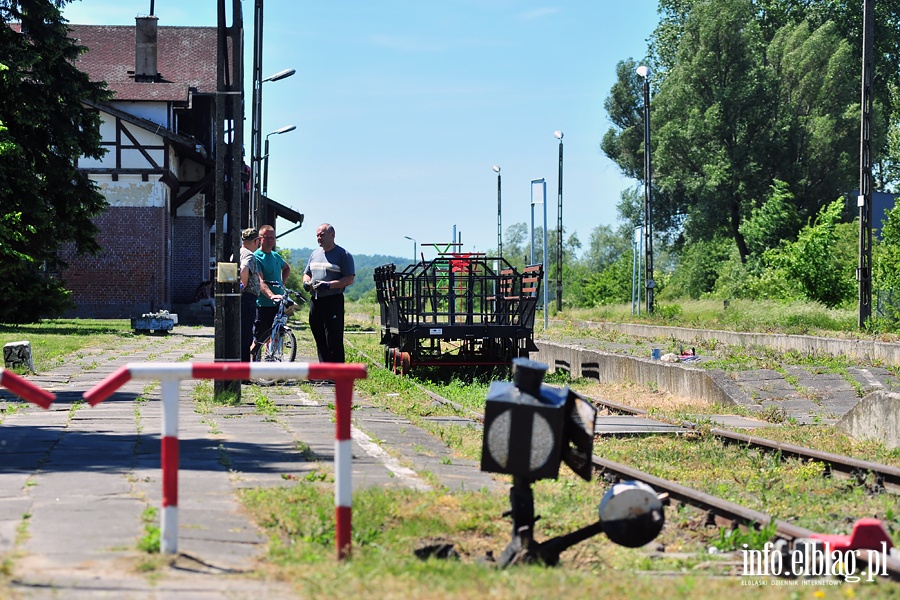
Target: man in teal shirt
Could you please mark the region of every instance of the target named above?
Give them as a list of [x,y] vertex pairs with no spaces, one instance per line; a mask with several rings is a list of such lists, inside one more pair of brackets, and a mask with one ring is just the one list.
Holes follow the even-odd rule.
[[269,337],[277,310],[277,304],[281,299],[284,293],[283,282],[287,280],[291,270],[290,267],[274,249],[276,244],[274,227],[270,225],[263,225],[259,230],[261,246],[254,254],[257,261],[262,280],[267,283],[272,291],[276,293],[271,299],[260,293],[257,302],[257,316],[253,329],[254,339],[259,343],[264,343]]

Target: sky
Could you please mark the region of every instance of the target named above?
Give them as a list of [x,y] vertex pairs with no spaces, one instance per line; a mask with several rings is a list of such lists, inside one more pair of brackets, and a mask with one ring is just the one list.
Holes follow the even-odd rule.
[[[265,0],[263,77],[291,68],[298,72],[290,78],[263,84],[262,135],[293,124],[297,130],[269,137],[268,196],[306,215],[303,227],[278,239],[280,248],[315,247],[315,227],[326,221],[336,228],[336,242],[352,253],[412,257],[414,245],[430,259],[435,249],[421,244],[451,243],[455,227],[464,251],[486,252],[497,248],[497,175],[491,167],[501,167],[502,228],[531,221],[531,179],[546,179],[548,229],[557,228],[559,145],[553,131],[563,131],[563,222],[566,238],[575,232],[586,250],[592,230],[600,225],[617,226],[616,206],[624,189],[634,186],[600,150],[601,137],[612,126],[602,106],[614,81],[618,61],[646,56],[648,39],[658,21],[656,0],[559,0],[547,2],[523,0]],[[151,0],[75,0],[64,9],[64,17],[72,24],[133,25],[135,16],[149,15]],[[154,11],[161,26],[216,26],[217,0],[155,0]],[[243,0],[246,64],[246,148],[250,148],[250,112],[254,2]],[[538,206],[534,220],[539,227],[544,219]],[[290,224],[279,220],[276,227],[286,231]]]

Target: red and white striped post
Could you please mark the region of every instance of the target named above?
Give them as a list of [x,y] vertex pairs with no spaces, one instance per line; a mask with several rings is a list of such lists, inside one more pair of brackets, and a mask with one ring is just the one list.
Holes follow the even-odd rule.
[[161,527],[161,552],[167,554],[177,553],[179,444],[178,437],[178,404],[180,380],[185,379],[250,379],[255,378],[335,380],[336,405],[335,480],[336,525],[335,534],[338,560],[349,557],[351,548],[352,461],[350,427],[353,381],[367,377],[366,367],[360,364],[316,363],[129,363],[110,375],[84,394],[84,398],[92,407],[100,403],[131,379],[160,380],[163,401],[161,459],[163,476]]
[[351,549],[352,516],[352,457],[351,420],[353,380],[343,379],[335,379],[335,406],[336,428],[335,451],[335,533],[338,560],[349,557]]
[[11,371],[4,369],[0,369],[0,385],[5,387],[18,396],[47,410],[55,400],[56,395],[41,388]]

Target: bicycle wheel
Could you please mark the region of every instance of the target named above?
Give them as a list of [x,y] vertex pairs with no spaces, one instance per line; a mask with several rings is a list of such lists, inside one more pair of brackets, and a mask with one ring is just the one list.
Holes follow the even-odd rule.
[[282,351],[282,361],[287,362],[294,362],[297,354],[297,341],[295,335],[292,330],[285,328],[283,331],[281,353]]
[[[281,362],[280,353],[279,348],[273,348],[270,352],[268,344],[260,344],[253,352],[251,355],[251,362]],[[254,383],[261,385],[271,385],[276,382],[276,378],[260,378],[258,377],[253,379]]]

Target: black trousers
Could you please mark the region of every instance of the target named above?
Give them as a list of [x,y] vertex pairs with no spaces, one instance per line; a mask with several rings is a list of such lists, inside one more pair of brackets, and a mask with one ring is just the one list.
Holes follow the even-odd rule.
[[256,318],[257,309],[256,304],[257,297],[248,293],[241,293],[241,319],[240,342],[241,346],[240,361],[245,362],[250,362],[250,349],[253,339],[253,329]]
[[309,325],[316,343],[319,362],[345,363],[345,354],[343,338],[344,322],[344,297],[342,293],[336,295],[310,300]]
[[276,306],[258,306],[256,314],[256,319],[253,326],[253,335],[256,341],[260,343],[266,342],[270,336],[276,314],[278,310]]

